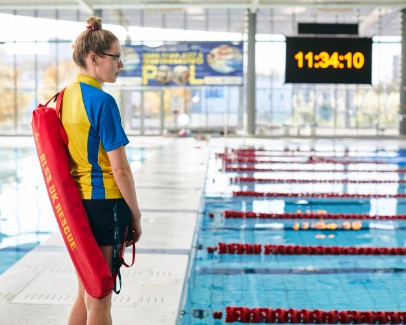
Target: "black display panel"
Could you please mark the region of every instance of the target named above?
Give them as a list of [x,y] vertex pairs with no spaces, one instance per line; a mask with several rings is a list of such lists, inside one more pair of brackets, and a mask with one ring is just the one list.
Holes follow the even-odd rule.
[[324,38],[286,37],[286,62],[285,83],[326,83],[349,84],[371,84],[372,80],[372,38]]
[[321,34],[328,35],[326,34],[335,35],[339,34],[354,35],[358,35],[358,24],[347,24],[325,23],[298,23],[298,34]]

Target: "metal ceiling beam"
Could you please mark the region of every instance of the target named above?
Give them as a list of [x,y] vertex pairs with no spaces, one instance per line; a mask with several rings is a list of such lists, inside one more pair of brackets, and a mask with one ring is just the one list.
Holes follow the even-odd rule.
[[217,3],[198,2],[178,3],[169,2],[136,4],[124,3],[107,3],[103,4],[98,1],[93,4],[91,0],[79,0],[70,4],[56,4],[51,2],[47,3],[42,2],[36,5],[34,1],[27,1],[27,3],[21,3],[17,4],[0,0],[0,9],[7,10],[23,10],[34,9],[38,10],[61,9],[83,9],[90,13],[95,9],[154,9],[158,10],[163,9],[182,9],[195,7],[204,8],[212,8],[245,9],[253,7],[258,8],[282,8],[299,6],[303,7],[318,8],[331,8],[352,7],[356,8],[365,7],[406,7],[406,0],[371,0],[359,1],[353,0],[332,2],[332,1],[325,2],[317,0],[299,0],[271,1],[264,2],[264,0],[250,0],[243,3],[221,3],[221,0]]
[[31,3],[30,4],[26,3],[28,4],[0,4],[0,9],[3,10],[76,10],[81,8],[78,4],[63,5],[41,4],[36,5]]
[[78,4],[79,4],[80,8],[87,12],[91,14],[93,14],[93,10],[94,11],[92,7],[88,2],[89,1],[83,0],[77,0]]
[[[286,0],[288,1],[268,3],[259,2],[256,6],[258,8],[275,8],[282,7],[282,8],[299,6],[303,7],[320,8],[339,8],[344,7],[346,8],[351,7],[355,8],[376,6],[383,7],[402,7],[406,6],[406,0],[388,0],[383,2],[382,0],[351,1],[336,3],[328,2],[328,3],[308,1],[304,2],[291,0]],[[172,4],[174,3],[151,4],[147,3],[143,4],[126,4],[128,3],[104,4],[98,3],[94,5],[94,8],[101,9],[115,9],[119,8],[126,9],[181,9],[194,7],[205,8],[220,8],[227,9],[240,8],[245,9],[250,8],[251,3],[232,3],[234,4],[226,3],[223,4],[221,3],[198,3]]]
[[[315,0],[306,1],[300,0],[291,0],[266,2],[257,0],[256,8],[294,7],[296,6],[316,8],[331,8],[352,7],[356,8],[365,7],[402,7],[406,6],[406,0],[388,0],[384,1],[380,0],[350,1],[331,2],[331,1],[326,2]],[[248,9],[253,2],[237,3],[221,3],[221,0],[217,3],[198,2],[180,3],[161,3],[127,4],[129,3],[103,4],[99,2],[93,6],[98,9],[111,8],[121,8],[125,9],[129,8],[138,9],[157,9],[174,8],[179,9],[195,7],[206,8],[239,8]]]
[[383,16],[392,12],[392,10],[388,8],[384,8],[380,7],[379,8],[375,8],[368,12],[365,16],[359,23],[359,32],[362,34],[371,25],[375,23],[379,20],[380,16]]
[[255,13],[257,11],[259,3],[260,3],[260,0],[252,0],[251,6],[250,11],[251,9],[251,12]]
[[125,28],[127,32],[130,26],[130,22],[129,21],[126,17],[124,13],[121,9],[117,10],[110,10],[111,15],[116,19],[117,23]]

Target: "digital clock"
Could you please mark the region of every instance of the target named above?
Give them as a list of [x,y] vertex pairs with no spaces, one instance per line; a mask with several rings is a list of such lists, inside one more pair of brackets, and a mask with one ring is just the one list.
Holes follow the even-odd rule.
[[[328,52],[324,51],[317,55],[310,51],[306,55],[301,51],[294,56],[297,61],[298,68],[304,68],[304,60],[308,61],[307,62],[308,69],[315,68],[327,68],[332,67],[341,69],[346,68],[350,69],[353,68],[358,69],[362,69],[365,63],[365,58],[363,53],[359,52],[353,53],[349,52],[344,55],[339,55],[338,52],[335,52],[330,56]],[[346,64],[343,63],[345,60]]]
[[340,83],[371,84],[372,56],[372,38],[320,38],[286,37],[286,68],[285,83]]

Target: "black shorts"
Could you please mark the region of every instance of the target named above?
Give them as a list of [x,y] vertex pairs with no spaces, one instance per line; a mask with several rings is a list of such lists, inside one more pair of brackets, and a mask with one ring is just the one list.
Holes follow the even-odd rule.
[[124,238],[127,226],[128,228],[127,237],[125,241],[132,240],[131,222],[130,224],[131,216],[131,212],[124,199],[102,199],[82,200],[89,219],[91,229],[96,241],[99,246],[109,246],[114,245],[114,207],[117,203],[117,212],[119,223],[119,233],[120,243],[124,243]]

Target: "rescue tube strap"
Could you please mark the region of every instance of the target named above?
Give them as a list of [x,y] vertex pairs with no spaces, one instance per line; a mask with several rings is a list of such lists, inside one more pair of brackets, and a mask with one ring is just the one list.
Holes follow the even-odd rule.
[[[119,294],[121,290],[122,286],[122,282],[121,277],[120,268],[122,264],[122,258],[120,252],[119,225],[118,215],[117,210],[118,210],[117,203],[114,206],[113,210],[114,218],[114,237],[113,258],[113,269],[114,287],[113,289],[116,294]],[[117,289],[117,277],[118,275],[119,283],[119,289]]]
[[[126,267],[130,267],[134,264],[135,260],[136,249],[135,248],[135,235],[134,230],[133,232],[131,228],[132,234],[132,260],[131,264],[127,264],[123,258],[122,260],[122,264]],[[128,228],[130,227],[127,227],[125,237],[124,236],[125,240],[127,238]],[[123,247],[123,252],[125,248],[126,247]]]

